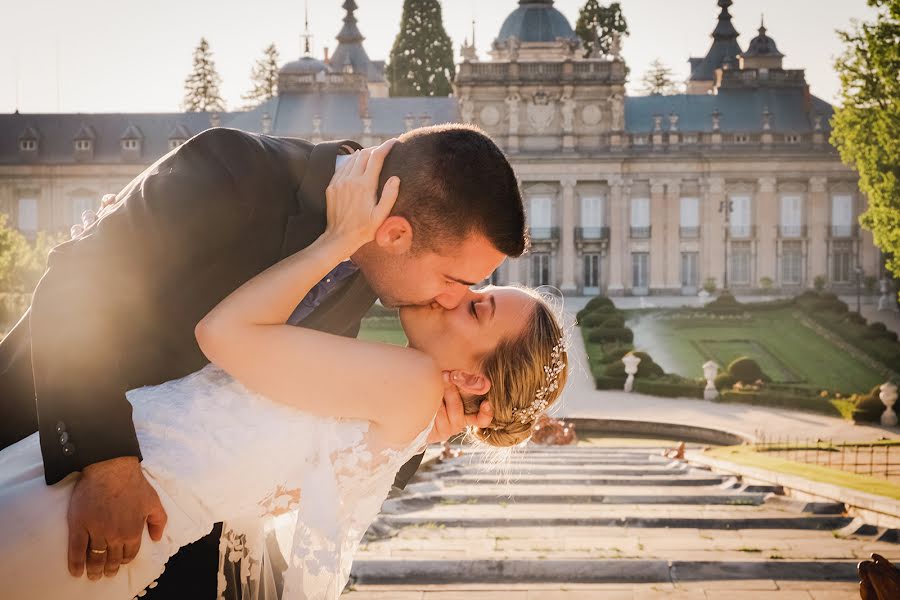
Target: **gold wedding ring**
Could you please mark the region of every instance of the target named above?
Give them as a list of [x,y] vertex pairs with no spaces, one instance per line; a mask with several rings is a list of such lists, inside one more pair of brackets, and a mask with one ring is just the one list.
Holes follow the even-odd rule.
[[95,549],[91,548],[90,551],[91,553],[98,554],[105,554],[107,551],[107,549]]

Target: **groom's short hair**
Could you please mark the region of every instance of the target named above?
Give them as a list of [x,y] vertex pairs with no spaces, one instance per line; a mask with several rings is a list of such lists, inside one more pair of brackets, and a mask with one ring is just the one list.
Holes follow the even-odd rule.
[[443,244],[452,244],[474,233],[481,234],[499,251],[511,257],[521,256],[527,245],[523,201],[513,169],[500,149],[486,134],[475,126],[462,124],[446,124],[415,129],[400,136],[384,163],[380,179],[381,187],[390,176],[400,177],[400,192],[393,213],[407,219],[413,227],[414,251],[439,250]]

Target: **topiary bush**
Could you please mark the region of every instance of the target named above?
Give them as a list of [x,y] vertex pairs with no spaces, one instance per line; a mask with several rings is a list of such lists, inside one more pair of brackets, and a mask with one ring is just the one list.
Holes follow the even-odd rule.
[[602,355],[598,361],[603,364],[608,364],[620,360],[626,353],[633,351],[633,347],[632,344],[617,342],[605,344],[602,348]]
[[738,380],[731,374],[726,372],[724,372],[717,375],[714,380],[714,384],[717,390],[730,390]]
[[886,408],[879,397],[880,391],[880,384],[872,388],[868,393],[855,396],[855,409],[853,413],[853,417],[855,421],[876,422],[880,422],[880,418]]
[[602,321],[601,326],[607,328],[621,328],[625,327],[625,317],[621,313],[617,313],[619,314],[607,315],[606,314],[606,318]]
[[588,342],[601,343],[614,341],[628,343],[633,343],[633,333],[631,329],[627,328],[608,328],[600,327],[588,330],[587,335]]
[[679,383],[659,380],[657,379],[643,379],[637,378],[634,383],[634,391],[651,395],[675,398],[693,398],[702,399],[704,395],[704,385],[695,383]]
[[751,384],[759,380],[766,382],[772,381],[769,377],[765,375],[759,365],[754,359],[747,357],[739,357],[732,361],[728,366],[727,371],[739,382]]
[[600,313],[593,313],[589,312],[582,317],[578,319],[578,324],[584,329],[594,328],[602,325],[607,319],[607,315]]
[[854,312],[848,312],[844,318],[845,321],[858,325],[866,325],[867,323],[866,319],[858,313]]
[[[646,352],[633,352],[633,354],[642,360],[638,365],[636,376],[638,378],[656,378],[665,375],[664,371]],[[625,366],[621,359],[607,365],[603,372],[606,377],[613,377],[626,378]]]

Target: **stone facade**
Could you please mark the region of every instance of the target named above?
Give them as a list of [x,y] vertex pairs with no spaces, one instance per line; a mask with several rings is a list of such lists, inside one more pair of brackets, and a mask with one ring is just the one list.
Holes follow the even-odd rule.
[[548,2],[522,2],[504,23],[487,60],[480,63],[472,45],[465,45],[452,98],[383,98],[383,63],[368,60],[350,7],[341,35],[341,65],[307,55],[283,66],[279,96],[250,111],[218,114],[196,113],[105,115],[0,115],[0,210],[24,231],[68,228],[105,193],[119,190],[156,159],[207,127],[228,126],[261,133],[322,139],[353,138],[368,146],[423,124],[459,121],[475,123],[489,133],[507,153],[518,175],[527,202],[532,242],[530,254],[507,262],[491,277],[497,283],[551,284],[570,294],[696,294],[708,278],[742,292],[771,286],[787,290],[809,287],[820,274],[835,289],[855,286],[857,274],[881,276],[883,260],[869,233],[858,228],[857,217],[866,207],[854,171],[842,164],[828,141],[831,106],[811,94],[801,70],[784,70],[781,55],[763,28],[741,55],[729,56],[737,44],[728,12],[729,0],[717,0],[722,9],[708,56],[696,59],[687,95],[626,97],[624,65],[616,39],[611,55],[585,57],[566,19]]

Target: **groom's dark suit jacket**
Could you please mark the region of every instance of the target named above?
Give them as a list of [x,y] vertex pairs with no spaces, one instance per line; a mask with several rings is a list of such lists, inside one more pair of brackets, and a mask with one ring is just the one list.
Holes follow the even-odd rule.
[[[194,339],[194,325],[225,296],[255,275],[313,242],[326,227],[325,190],[334,172],[336,155],[360,147],[353,141],[312,144],[303,140],[256,135],[218,127],[201,133],[155,163],[118,194],[116,207],[79,237],[52,250],[48,268],[35,291],[32,307],[0,345],[0,449],[39,430],[47,483],[52,484],[90,464],[120,456],[141,456],[125,391],[178,378],[202,368],[208,362]],[[353,338],[375,295],[359,272],[324,301],[301,325]],[[402,470],[396,482],[402,487],[415,470],[420,456]],[[334,371],[340,370],[339,357],[335,357]]]

